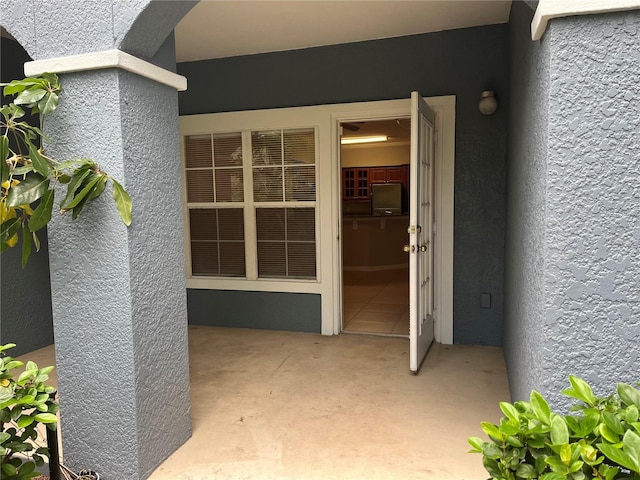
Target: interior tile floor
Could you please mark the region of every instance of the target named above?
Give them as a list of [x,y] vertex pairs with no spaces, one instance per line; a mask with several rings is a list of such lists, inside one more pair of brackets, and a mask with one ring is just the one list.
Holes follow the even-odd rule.
[[[488,478],[478,454],[469,454],[468,435],[481,435],[480,421],[497,422],[501,415],[497,402],[510,399],[502,349],[495,347],[433,344],[419,375],[410,374],[408,364],[408,341],[399,338],[361,335],[325,336],[314,334],[191,326],[189,330],[189,346],[193,437],[151,474],[150,480],[401,480],[477,480]],[[42,366],[54,364],[54,347],[48,347],[24,356]],[[111,478],[107,472],[100,472],[104,478]]]
[[358,333],[381,334],[403,336],[409,336],[409,298],[408,267],[390,270],[368,271],[352,271],[344,270],[343,275],[343,332],[348,333]]

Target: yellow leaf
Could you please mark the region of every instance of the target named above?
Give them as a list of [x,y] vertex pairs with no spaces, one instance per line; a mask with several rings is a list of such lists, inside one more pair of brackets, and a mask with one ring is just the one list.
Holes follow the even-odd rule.
[[8,242],[6,242],[9,247],[13,247],[17,244],[18,240],[18,234],[16,234],[6,241]]
[[0,223],[2,223],[7,220],[17,217],[15,209],[16,208],[10,207],[7,210],[5,202],[0,202]]
[[3,379],[1,380],[0,381],[0,387],[5,387],[9,386],[10,382],[8,379]]

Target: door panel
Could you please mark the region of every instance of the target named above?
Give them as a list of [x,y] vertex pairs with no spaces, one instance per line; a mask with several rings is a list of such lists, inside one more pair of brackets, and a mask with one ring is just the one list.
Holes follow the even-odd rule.
[[410,312],[410,370],[416,375],[434,339],[434,253],[434,200],[435,114],[417,92],[412,92],[411,127],[410,202],[409,250]]

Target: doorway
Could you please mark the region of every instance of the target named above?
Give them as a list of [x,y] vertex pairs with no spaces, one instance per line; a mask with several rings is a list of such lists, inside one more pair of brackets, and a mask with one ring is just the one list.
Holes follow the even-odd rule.
[[342,289],[343,293],[342,332],[349,333],[405,337],[409,337],[409,282],[408,255],[402,250],[408,243],[409,218],[408,213],[410,147],[411,127],[409,117],[391,119],[341,122],[340,166],[342,218]]

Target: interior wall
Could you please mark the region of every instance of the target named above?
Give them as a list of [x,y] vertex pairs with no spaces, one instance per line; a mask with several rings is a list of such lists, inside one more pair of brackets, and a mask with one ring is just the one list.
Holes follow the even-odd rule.
[[[51,292],[47,246],[47,231],[43,229],[37,233],[42,245],[40,252],[33,251],[26,269],[21,269],[21,243],[7,250],[0,256],[0,344],[13,343],[18,345],[9,352],[14,356],[35,350],[53,343],[53,325],[51,301]],[[31,60],[25,50],[16,42],[0,36],[0,81],[4,83],[16,79],[24,78],[23,64]],[[2,105],[12,101],[14,97],[2,97]]]
[[347,167],[380,166],[392,166],[410,164],[410,145],[386,145],[384,146],[370,146],[347,148],[344,145],[341,149],[341,167]]
[[[419,90],[423,96],[456,95],[456,136],[454,254],[454,342],[498,345],[502,342],[505,176],[508,94],[508,28],[506,24],[307,49],[178,64],[178,72],[189,79],[189,90],[180,93],[180,115],[392,99],[408,98],[412,90]],[[478,111],[480,92],[489,89],[495,91],[500,105],[495,115],[485,116]],[[492,296],[491,308],[481,308],[480,295],[489,292]]]

